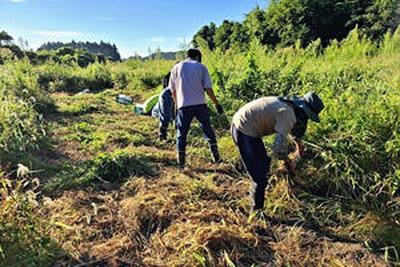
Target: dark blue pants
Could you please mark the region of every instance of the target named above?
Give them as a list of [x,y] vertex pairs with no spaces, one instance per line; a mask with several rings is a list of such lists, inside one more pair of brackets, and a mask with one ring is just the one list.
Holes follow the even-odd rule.
[[171,91],[169,88],[165,88],[161,93],[159,97],[159,99],[152,111],[152,116],[155,118],[159,118],[160,123],[159,126],[159,136],[165,136],[165,138],[167,134],[167,130],[170,122],[175,119],[174,108],[174,102]]
[[265,147],[263,142],[261,138],[249,136],[245,134],[240,131],[233,125],[231,127],[231,133],[234,141],[239,150],[240,155],[243,162],[249,174],[253,181],[252,186],[250,192],[252,210],[262,209],[264,204],[264,198],[265,190],[267,186],[271,160],[267,155]]
[[210,119],[209,110],[206,104],[198,105],[183,107],[178,110],[177,123],[177,147],[178,151],[185,151],[186,146],[187,142],[187,135],[189,131],[190,125],[193,119],[196,118],[199,123],[205,137],[205,138],[210,145],[216,144],[216,137],[213,130],[211,126]]

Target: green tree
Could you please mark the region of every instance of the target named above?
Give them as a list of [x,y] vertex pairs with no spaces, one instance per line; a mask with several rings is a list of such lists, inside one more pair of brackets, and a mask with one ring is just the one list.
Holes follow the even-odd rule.
[[394,32],[400,23],[400,2],[397,0],[377,0],[375,1],[371,1],[370,5],[365,8],[365,13],[357,14],[359,16],[354,16],[352,20],[352,24],[358,24],[361,31],[374,40],[381,39],[388,30]]
[[92,54],[96,54],[100,53],[105,55],[106,57],[110,57],[112,61],[117,61],[121,60],[121,58],[117,48],[115,44],[112,44],[106,43],[102,41],[100,43],[92,42],[77,42],[73,41],[68,43],[56,42],[49,42],[42,45],[38,48],[38,51],[45,50],[57,50],[60,48],[65,47],[69,47],[75,49],[79,49],[83,48],[85,49]]
[[242,24],[240,23],[234,23],[232,27],[232,33],[230,36],[230,47],[233,48],[237,48],[240,50],[244,50],[248,48],[251,38],[247,28]]
[[243,25],[250,37],[250,39],[254,39],[254,38],[259,40],[261,44],[266,45],[276,45],[280,41],[279,36],[269,29],[267,21],[266,12],[258,6],[256,8],[246,15]]
[[103,54],[96,54],[96,61],[100,63],[106,63],[107,59]]
[[311,40],[313,37],[305,22],[306,21],[305,16],[307,13],[308,4],[311,0],[283,0],[281,1],[273,1],[270,5],[265,15],[267,23],[267,27],[273,37],[274,36],[281,46],[285,46],[294,45],[298,39],[304,44]]
[[67,55],[74,56],[75,54],[75,50],[73,48],[69,47],[63,47],[59,48],[56,52],[56,55],[59,56],[63,56]]
[[230,48],[231,42],[231,36],[233,32],[233,27],[234,23],[227,20],[224,20],[221,26],[218,27],[215,34],[215,46],[221,48],[222,51],[225,51]]
[[394,31],[400,23],[400,0],[271,0],[270,4],[265,11],[258,6],[247,14],[243,23],[237,23],[226,20],[216,29],[214,23],[203,27],[195,34],[193,43],[197,47],[196,38],[201,38],[205,40],[212,51],[216,47],[224,51],[232,47],[246,48],[252,39],[256,39],[263,45],[268,45],[274,47],[278,45],[284,47],[299,44],[304,48],[319,38],[323,47],[327,46],[332,40],[342,41],[348,35],[350,31],[357,27],[361,33],[374,40],[382,38],[387,31]]
[[12,45],[7,45],[3,47],[10,49],[12,51],[13,55],[17,57],[18,59],[22,59],[24,57],[24,53],[19,46],[18,46],[14,44],[10,44]]
[[68,54],[64,54],[66,55],[61,56],[61,61],[62,63],[67,65],[71,65],[75,63],[75,59],[72,55]]
[[93,55],[89,53],[86,49],[82,48],[80,49],[78,49],[75,56],[76,56],[76,60],[77,64],[81,67],[86,67],[90,64],[95,62],[95,59]]
[[339,41],[345,38],[351,30],[357,27],[370,38],[375,39],[381,38],[389,30],[394,31],[399,24],[399,0],[344,0],[340,1],[336,0],[282,0],[278,1],[273,1],[267,10],[265,15],[267,26],[273,36],[279,37],[279,44],[283,46],[293,45],[299,39],[304,47],[320,37],[323,46],[329,44],[331,40],[335,39]]
[[0,46],[4,44],[9,44],[9,41],[10,43],[13,39],[13,37],[6,32],[5,31],[1,31],[0,34]]
[[203,26],[194,36],[192,42],[193,46],[195,47],[199,47],[199,45],[197,39],[200,38],[206,41],[209,49],[212,50],[216,49],[215,48],[215,41],[214,39],[216,30],[216,26],[214,23],[210,23],[209,27],[208,25]]

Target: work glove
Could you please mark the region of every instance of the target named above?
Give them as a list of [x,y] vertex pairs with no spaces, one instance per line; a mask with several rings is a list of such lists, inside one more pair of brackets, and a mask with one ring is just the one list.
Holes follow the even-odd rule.
[[223,113],[224,115],[224,111],[221,105],[220,104],[216,104],[215,107],[218,113],[222,115]]

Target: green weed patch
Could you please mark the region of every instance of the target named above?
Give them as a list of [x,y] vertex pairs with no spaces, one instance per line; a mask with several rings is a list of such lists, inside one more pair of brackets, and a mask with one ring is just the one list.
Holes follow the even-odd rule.
[[96,158],[76,164],[67,164],[62,172],[57,175],[46,184],[45,188],[50,191],[54,191],[62,189],[67,189],[85,186],[92,186],[98,183],[102,183],[106,182],[111,183],[120,183],[128,179],[133,176],[154,176],[156,173],[156,168],[148,155],[136,152],[119,150],[108,154],[99,154]]

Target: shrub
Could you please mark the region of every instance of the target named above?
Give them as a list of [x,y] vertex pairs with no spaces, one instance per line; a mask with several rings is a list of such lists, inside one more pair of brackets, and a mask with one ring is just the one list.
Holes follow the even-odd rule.
[[28,159],[32,151],[38,149],[45,137],[46,129],[41,113],[54,109],[54,102],[39,88],[30,64],[25,60],[20,62],[11,62],[1,67],[0,76],[0,158],[3,165],[10,163],[15,164],[19,161],[24,161]]
[[241,99],[247,102],[258,97],[260,97],[264,87],[265,79],[265,74],[259,68],[256,62],[254,53],[250,52],[248,56],[247,64],[242,76],[241,76],[239,81],[235,83],[230,86],[229,91],[231,93],[231,97],[235,99]]
[[109,88],[112,88],[114,84],[112,79],[111,74],[107,68],[98,63],[97,64],[93,64],[87,68],[88,76],[87,78],[88,80],[87,88],[92,89],[90,90],[98,91]]
[[88,66],[90,64],[95,62],[95,59],[93,55],[86,51],[81,51],[79,49],[77,54],[76,52],[76,60],[78,65],[83,68]]
[[139,78],[146,89],[151,89],[156,87],[160,85],[162,82],[164,76],[162,75],[158,75],[151,73],[145,73],[144,75]]
[[68,54],[65,55],[61,57],[61,61],[62,63],[67,65],[71,65],[76,62],[74,57]]
[[37,80],[40,87],[43,91],[56,92],[67,92],[76,93],[88,88],[93,91],[100,91],[108,88],[112,88],[114,84],[110,72],[107,67],[96,62],[85,69],[77,68],[73,66],[61,66],[56,64],[50,65],[50,64],[41,66],[35,70],[37,74]]
[[74,56],[75,52],[75,50],[73,48],[69,47],[62,47],[57,50],[56,51],[56,55],[59,56],[63,56],[67,55]]
[[112,75],[112,79],[114,84],[114,88],[117,89],[124,89],[127,87],[128,83],[127,75],[125,72],[119,71],[121,72],[113,72]]
[[14,97],[7,97],[0,100],[0,157],[3,164],[10,163],[16,164],[16,162],[26,160],[31,152],[39,148],[41,142],[45,136],[45,127],[41,117],[33,108],[31,104],[25,102]]

